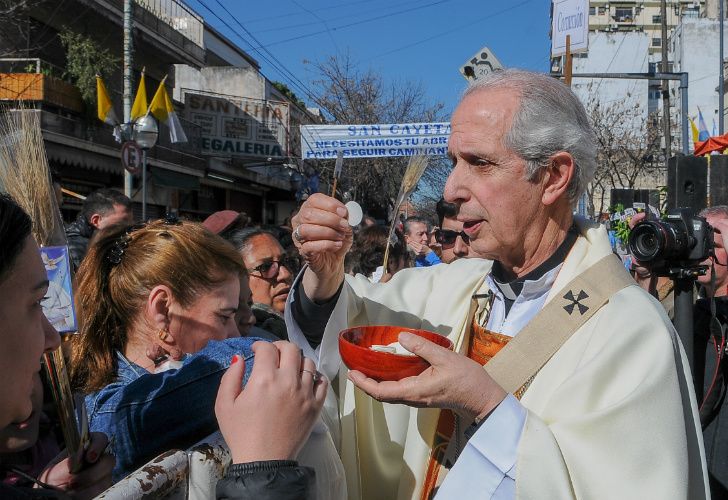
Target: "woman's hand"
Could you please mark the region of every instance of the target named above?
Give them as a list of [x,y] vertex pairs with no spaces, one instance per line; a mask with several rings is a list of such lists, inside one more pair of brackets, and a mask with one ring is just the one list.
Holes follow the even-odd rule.
[[244,389],[242,383],[245,366],[245,360],[235,355],[229,369],[222,378],[215,405],[215,411],[221,432],[231,450],[233,463],[241,463],[268,460],[294,460],[307,439],[314,424],[318,418],[327,392],[327,381],[319,375],[314,364],[310,359],[302,357],[300,348],[288,342],[256,342],[252,347],[255,357],[252,373]]
[[111,473],[115,463],[114,457],[104,452],[108,443],[108,438],[104,433],[90,433],[90,444],[84,452],[84,468],[76,474],[70,473],[70,460],[65,452],[50,463],[38,477],[40,481],[60,489],[75,499],[89,499],[94,498],[112,485]]

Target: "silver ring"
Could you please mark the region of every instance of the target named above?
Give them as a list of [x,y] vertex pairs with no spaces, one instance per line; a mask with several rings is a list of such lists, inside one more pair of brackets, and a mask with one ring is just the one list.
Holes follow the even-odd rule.
[[318,382],[321,377],[321,375],[317,370],[316,372],[309,370],[305,369],[301,369],[301,373],[307,373],[311,374],[314,383]]
[[302,242],[300,232],[301,225],[297,226],[293,234],[294,238],[300,243]]

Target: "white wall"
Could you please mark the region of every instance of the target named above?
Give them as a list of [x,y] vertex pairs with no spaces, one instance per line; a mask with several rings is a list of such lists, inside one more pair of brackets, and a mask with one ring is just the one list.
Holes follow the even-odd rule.
[[[717,88],[719,81],[719,21],[708,19],[684,19],[673,35],[670,44],[676,71],[689,73],[688,100],[688,108],[689,116],[695,120],[698,115],[698,106],[702,112],[708,131],[712,135],[713,119],[718,125],[718,95]],[[676,104],[678,110],[681,105],[679,92],[676,97]],[[728,22],[724,28],[724,36],[728,37]],[[692,151],[692,134],[690,134],[690,147]]]
[[[585,58],[573,58],[573,73],[591,73],[648,72],[648,52],[650,41],[647,33],[633,32],[614,33],[598,32],[589,32],[589,56]],[[608,106],[616,102],[622,102],[626,105],[640,103],[646,118],[648,89],[648,80],[592,79],[574,78],[572,88],[586,106],[590,98],[597,98],[602,106]]]
[[258,71],[251,67],[244,68],[230,67],[206,67],[199,70],[186,65],[175,65],[175,81],[174,98],[180,101],[184,101],[181,91],[182,88],[249,98],[265,100],[266,96],[266,80]]

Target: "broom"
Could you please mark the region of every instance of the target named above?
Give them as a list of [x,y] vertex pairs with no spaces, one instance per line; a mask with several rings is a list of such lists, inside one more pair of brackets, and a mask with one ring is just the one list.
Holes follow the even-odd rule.
[[[51,184],[50,175],[40,123],[40,112],[23,108],[16,110],[5,110],[0,117],[0,188],[9,194],[30,216],[33,223],[32,234],[40,246],[65,245],[66,239],[59,208]],[[71,462],[71,472],[75,473],[81,470],[83,463],[81,450],[86,447],[87,431],[79,432],[79,423],[61,345],[56,351],[44,355],[44,364],[51,388],[51,394],[58,410],[65,442]],[[87,430],[87,422],[80,421],[82,428]]]
[[63,225],[50,180],[50,174],[40,124],[39,113],[33,110],[22,109],[15,111],[5,110],[0,121],[0,180],[0,184],[30,216],[33,223],[33,235],[40,246],[64,245],[66,241]]
[[394,231],[397,220],[397,216],[400,208],[406,199],[412,194],[424,172],[428,164],[428,158],[424,155],[417,155],[411,157],[406,168],[393,211],[394,216],[391,223],[384,255],[383,270],[387,273],[390,244]]

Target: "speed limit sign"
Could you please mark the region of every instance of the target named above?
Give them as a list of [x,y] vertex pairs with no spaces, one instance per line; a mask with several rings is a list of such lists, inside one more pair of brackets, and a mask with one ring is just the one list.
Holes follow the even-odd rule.
[[142,149],[133,141],[127,141],[122,145],[121,152],[121,159],[123,167],[131,174],[137,174],[141,171],[142,165]]

